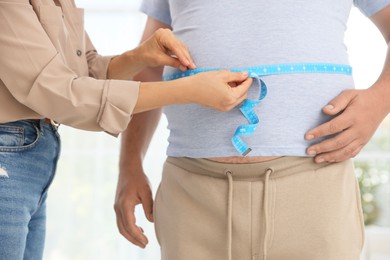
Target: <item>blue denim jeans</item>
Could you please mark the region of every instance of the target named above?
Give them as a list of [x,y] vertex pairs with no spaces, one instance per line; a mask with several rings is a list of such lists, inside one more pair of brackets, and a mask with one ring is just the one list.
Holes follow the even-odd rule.
[[55,172],[60,149],[60,139],[56,127],[48,124],[42,120],[38,121],[30,120],[24,120],[15,122],[0,124],[0,260],[17,260],[26,259],[37,260],[42,259],[45,238],[46,214],[46,205],[47,191],[54,177]]

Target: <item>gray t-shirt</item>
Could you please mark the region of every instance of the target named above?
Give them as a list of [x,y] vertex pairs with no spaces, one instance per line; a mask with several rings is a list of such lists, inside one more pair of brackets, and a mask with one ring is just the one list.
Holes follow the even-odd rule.
[[[354,3],[365,15],[370,16],[390,4],[390,0],[311,0],[277,1],[255,0],[238,1],[230,0],[144,0],[141,9],[146,14],[171,26],[175,35],[187,45],[198,68],[239,68],[275,64],[298,63],[324,63],[349,64],[347,52],[344,42],[344,34],[351,7]],[[305,150],[311,144],[303,138],[306,131],[329,120],[321,111],[323,107],[343,90],[354,88],[352,76],[335,74],[292,74],[267,76],[263,78],[268,87],[268,95],[255,109],[260,119],[260,123],[255,133],[242,139],[252,148],[251,156],[306,156]],[[231,143],[231,139],[237,127],[248,123],[237,107],[228,113],[219,112],[197,105],[190,105],[174,105],[164,108],[170,132],[167,155],[172,156],[182,156],[199,158],[233,156],[239,155]],[[252,87],[249,93],[249,99],[258,99],[258,88]],[[166,68],[163,73],[168,74],[176,72],[171,68]]]

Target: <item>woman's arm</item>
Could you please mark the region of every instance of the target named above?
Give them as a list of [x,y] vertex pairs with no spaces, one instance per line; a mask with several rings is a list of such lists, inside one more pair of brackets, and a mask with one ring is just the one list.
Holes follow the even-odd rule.
[[[180,104],[197,103],[204,106],[216,109],[220,111],[228,111],[230,110],[246,99],[249,88],[253,80],[248,77],[248,73],[242,73],[226,71],[215,71],[213,72],[207,72],[176,80],[163,82],[151,82],[141,83],[139,97],[133,113],[137,113],[173,104]],[[238,82],[240,85],[233,87],[228,86],[230,82]]]
[[[55,40],[55,34],[48,34],[43,28],[31,6],[28,0],[0,1],[0,22],[2,30],[0,37],[0,77],[3,84],[17,101],[44,117],[52,119],[60,123],[87,130],[105,131],[115,135],[125,130],[134,112],[145,111],[165,105],[194,102],[226,111],[242,100],[249,86],[249,78],[242,86],[232,89],[227,87],[228,81],[243,81],[247,78],[231,72],[207,73],[173,82],[151,83],[142,84],[142,91],[138,91],[140,83],[120,80],[97,80],[90,77],[80,76],[67,66],[61,53],[54,46],[51,40]],[[214,75],[215,79],[211,80],[209,75]],[[175,58],[165,57],[169,60]],[[154,61],[152,57],[148,62]]]
[[[50,118],[60,123],[87,130],[100,131],[106,131],[112,134],[117,134],[127,127],[137,101],[139,86],[138,82],[108,80],[97,80],[90,77],[81,77],[67,66],[60,51],[55,48],[48,34],[43,28],[28,0],[5,1],[0,0],[0,25],[1,29],[0,42],[0,76],[2,84],[17,101],[32,110],[44,117]],[[52,31],[61,30],[61,27],[54,27],[59,25],[55,24]],[[51,33],[52,39],[55,34]]]

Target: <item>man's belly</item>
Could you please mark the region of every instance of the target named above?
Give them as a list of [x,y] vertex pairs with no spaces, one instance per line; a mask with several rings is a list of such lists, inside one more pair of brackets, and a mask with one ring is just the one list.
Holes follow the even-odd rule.
[[235,156],[232,156],[228,157],[218,157],[206,158],[206,159],[217,162],[226,163],[242,164],[249,163],[254,163],[268,161],[276,159],[282,157],[280,156],[255,156],[249,157]]
[[[268,95],[259,105],[254,108],[260,122],[255,132],[242,138],[246,145],[252,149],[251,153],[245,158],[240,157],[231,140],[239,126],[248,124],[248,121],[237,107],[229,112],[224,113],[194,104],[178,105],[167,106],[164,110],[168,121],[168,127],[170,131],[167,155],[175,157],[207,158],[214,161],[229,163],[247,163],[271,160],[280,156],[307,156],[306,149],[313,143],[304,139],[305,132],[332,119],[322,112],[322,108],[331,100],[344,90],[353,88],[353,78],[347,75],[309,74],[280,75],[268,76],[263,79],[268,88]],[[254,100],[259,97],[259,87],[255,85],[249,90],[248,99]]]

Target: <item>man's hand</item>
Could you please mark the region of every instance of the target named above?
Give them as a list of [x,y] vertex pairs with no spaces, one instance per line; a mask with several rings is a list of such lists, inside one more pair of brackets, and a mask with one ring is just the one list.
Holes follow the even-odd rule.
[[115,210],[118,229],[123,236],[132,243],[144,249],[148,243],[148,240],[142,228],[136,225],[135,210],[135,206],[142,203],[146,218],[151,222],[153,222],[153,204],[152,193],[148,179],[141,168],[141,170],[131,173],[127,172],[119,175],[114,208]]
[[390,111],[388,102],[389,94],[387,88],[373,87],[363,90],[347,90],[343,92],[329,103],[323,110],[324,113],[335,117],[331,120],[307,132],[305,136],[305,140],[312,140],[331,135],[335,135],[330,138],[312,146],[306,150],[309,155],[315,155],[315,162],[319,163],[324,162],[339,162],[356,156],[370,139],[382,121]]

